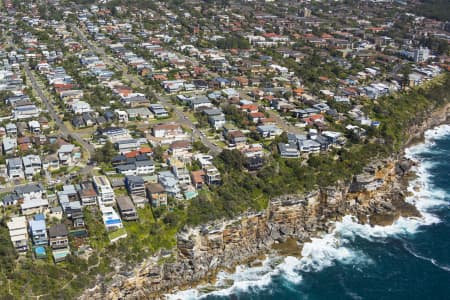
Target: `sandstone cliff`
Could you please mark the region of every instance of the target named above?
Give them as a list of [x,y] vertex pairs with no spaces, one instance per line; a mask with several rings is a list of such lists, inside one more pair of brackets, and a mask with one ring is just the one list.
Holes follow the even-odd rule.
[[366,173],[348,184],[341,183],[334,187],[323,188],[305,195],[288,195],[271,200],[266,211],[250,212],[232,220],[218,222],[194,228],[184,228],[177,236],[177,247],[174,259],[161,264],[161,257],[149,259],[136,268],[132,277],[117,276],[111,286],[104,288],[97,287],[86,292],[81,298],[86,299],[138,299],[159,298],[163,292],[189,287],[213,277],[218,270],[231,268],[235,265],[253,259],[270,250],[275,243],[283,242],[289,239],[295,239],[300,244],[321,233],[329,231],[332,227],[332,222],[348,214],[356,215],[363,222],[379,223],[383,224],[394,221],[401,213],[418,214],[411,205],[404,202],[404,186],[400,184],[400,177],[406,175],[412,163],[406,160],[396,163],[392,160],[386,160],[370,166],[366,169]]
[[[174,251],[174,258],[161,261],[163,255],[149,258],[136,268],[131,276],[116,275],[112,283],[106,284],[99,278],[97,285],[83,294],[80,299],[159,299],[166,292],[192,287],[199,283],[212,278],[221,269],[229,269],[238,264],[247,262],[271,250],[274,244],[293,239],[300,244],[333,228],[333,222],[347,215],[356,216],[361,223],[385,225],[390,224],[400,216],[421,216],[416,208],[405,201],[408,174],[414,163],[402,157],[403,153],[397,153],[391,158],[375,162],[365,168],[364,173],[357,176],[347,183],[339,183],[333,187],[324,187],[305,195],[287,195],[271,200],[268,208],[264,211],[247,213],[233,220],[221,221],[194,228],[184,228],[177,236],[177,247]],[[447,122],[449,118],[450,103],[441,109],[432,113],[422,124],[411,127],[408,132],[407,146],[421,139],[425,130]]]

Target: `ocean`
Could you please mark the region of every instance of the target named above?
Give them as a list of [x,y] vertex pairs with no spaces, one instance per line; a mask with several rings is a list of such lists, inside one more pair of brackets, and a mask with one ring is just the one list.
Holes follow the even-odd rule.
[[406,150],[406,155],[419,163],[415,170],[417,178],[412,181],[409,188],[412,193],[408,200],[416,205],[424,217],[419,219],[401,218],[392,225],[385,227],[357,224],[351,216],[346,216],[342,221],[337,223],[333,231],[304,245],[300,258],[290,257],[269,257],[258,267],[239,266],[233,274],[221,272],[215,285],[211,286],[204,286],[170,295],[168,299],[204,299],[211,300],[234,299],[244,300],[257,299],[277,300],[288,299],[322,300],[339,299],[450,299],[450,130],[450,126],[444,125],[426,132],[424,143],[413,146]]

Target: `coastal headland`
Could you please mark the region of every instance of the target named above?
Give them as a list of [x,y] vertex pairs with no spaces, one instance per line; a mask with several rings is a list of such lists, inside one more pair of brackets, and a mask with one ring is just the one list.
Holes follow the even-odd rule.
[[[131,276],[118,275],[108,284],[99,284],[82,294],[81,299],[160,299],[166,293],[194,287],[204,282],[213,281],[219,270],[231,270],[238,264],[250,264],[272,251],[277,251],[282,255],[291,255],[297,245],[299,253],[303,243],[332,230],[334,222],[341,220],[343,216],[350,215],[355,216],[360,223],[385,226],[391,224],[400,217],[420,217],[420,212],[410,203],[406,201],[409,180],[413,175],[411,168],[416,163],[406,158],[403,150],[384,159],[375,160],[364,168],[364,172],[334,186],[318,188],[308,193],[286,195],[272,199],[266,209],[258,212],[248,212],[230,220],[221,220],[195,227],[186,226],[177,234],[177,247],[168,259],[164,259],[164,254],[147,259],[135,268]],[[450,104],[447,104],[429,115],[421,124],[411,127],[408,131],[408,139],[403,149],[421,141],[426,130],[442,124],[448,123]]]

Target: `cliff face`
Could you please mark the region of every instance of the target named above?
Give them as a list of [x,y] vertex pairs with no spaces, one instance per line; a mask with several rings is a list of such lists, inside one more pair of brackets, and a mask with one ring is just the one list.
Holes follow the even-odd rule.
[[117,275],[112,285],[106,288],[97,287],[85,293],[81,298],[88,299],[117,299],[156,298],[166,291],[192,286],[213,276],[218,270],[231,268],[236,264],[248,261],[270,250],[274,243],[283,242],[290,238],[302,243],[315,236],[332,228],[332,222],[347,214],[357,215],[362,222],[391,222],[399,216],[398,207],[409,207],[408,214],[417,213],[404,200],[404,189],[399,179],[407,173],[411,163],[405,160],[397,164],[390,160],[368,167],[364,176],[356,177],[351,184],[338,184],[337,187],[324,188],[305,195],[289,195],[273,199],[266,211],[245,214],[233,220],[217,222],[206,226],[191,228],[184,228],[177,236],[177,246],[175,258],[172,262],[158,263],[158,259],[146,261],[136,269],[133,277],[129,278]]
[[[146,260],[134,270],[132,277],[117,274],[107,286],[99,277],[98,284],[94,288],[86,291],[80,299],[157,299],[164,293],[184,288],[188,288],[211,278],[221,269],[229,269],[237,264],[248,262],[271,250],[274,244],[294,239],[300,244],[333,228],[333,221],[338,220],[345,215],[354,215],[363,223],[386,225],[390,224],[400,216],[421,216],[414,206],[405,202],[407,177],[414,162],[400,157],[397,153],[396,157],[376,162],[366,167],[363,174],[357,176],[349,183],[340,183],[333,187],[322,188],[306,195],[287,195],[271,200],[269,206],[265,211],[245,214],[233,220],[225,221],[194,228],[184,228],[177,236],[177,246],[173,260],[160,263],[162,257],[153,257]],[[413,126],[408,132],[408,145],[422,138],[424,131],[449,121],[450,103],[441,109],[432,113],[421,125]]]

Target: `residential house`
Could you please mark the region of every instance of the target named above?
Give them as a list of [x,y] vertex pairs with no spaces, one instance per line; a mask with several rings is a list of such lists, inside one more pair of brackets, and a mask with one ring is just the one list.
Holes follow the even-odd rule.
[[17,143],[20,151],[25,152],[26,152],[34,147],[33,142],[31,138],[27,136],[24,136],[17,138]]
[[240,96],[239,92],[236,90],[232,88],[228,88],[223,90],[222,89],[222,94],[228,99],[238,99]]
[[34,245],[47,245],[48,243],[47,230],[44,215],[35,215],[33,220],[29,221],[29,231]]
[[40,134],[41,132],[41,127],[39,122],[35,120],[32,120],[28,122],[28,126],[30,133],[35,134]]
[[215,108],[210,108],[212,109],[207,109],[202,112],[207,116],[209,124],[216,130],[219,130],[225,125],[226,121],[225,115],[223,113],[221,109]]
[[87,206],[96,205],[98,200],[97,197],[98,196],[94,186],[92,182],[85,181],[87,182],[81,182],[81,188],[78,192],[78,196],[81,202],[82,206]]
[[87,112],[83,112],[82,114],[82,118],[85,126],[89,127],[95,125],[96,121],[95,118],[92,113]]
[[137,220],[138,218],[137,212],[135,207],[129,196],[121,196],[116,198],[116,200],[119,211],[121,216],[123,220],[130,221]]
[[20,253],[26,252],[28,249],[28,234],[26,216],[21,216],[19,217],[12,217],[10,221],[7,224],[11,241],[15,249]]
[[61,145],[57,152],[59,160],[59,163],[62,165],[72,166],[79,162],[79,161],[81,157],[81,153],[77,151],[76,150],[74,145],[70,144],[64,144],[62,145]]
[[47,216],[51,219],[62,220],[63,216],[63,211],[61,207],[59,206],[54,206],[56,207],[51,207],[49,211]]
[[76,128],[82,128],[86,126],[86,125],[82,116],[76,115],[78,116],[74,116],[71,121],[73,127]]
[[50,227],[48,231],[49,240],[49,244],[52,249],[54,261],[59,262],[63,261],[70,253],[68,235],[68,230],[64,224],[57,224]]
[[64,213],[70,218],[73,212],[81,211],[82,207],[78,197],[77,187],[74,185],[64,185],[62,191],[58,191],[57,194],[58,199],[60,204],[63,209]]
[[152,129],[153,136],[157,138],[174,138],[178,136],[183,135],[183,131],[181,126],[179,124],[175,124],[171,123],[173,124],[161,124],[155,125]]
[[23,200],[25,202],[30,201],[34,199],[42,199],[44,195],[45,191],[44,187],[39,183],[31,183],[29,184],[15,187],[14,192],[20,196]]
[[167,118],[169,115],[168,111],[160,104],[151,104],[149,107],[151,111],[157,119],[158,118]]
[[262,137],[267,138],[272,138],[281,134],[282,132],[282,130],[275,125],[259,125],[261,126],[257,126],[257,131]]
[[120,154],[125,154],[129,152],[134,151],[140,148],[141,145],[140,140],[136,139],[129,139],[125,140],[121,140],[116,142],[115,145],[116,149],[118,150]]
[[211,165],[204,167],[205,175],[205,180],[208,185],[220,185],[221,183],[221,175],[219,171],[215,166]]
[[55,170],[59,168],[59,159],[57,154],[52,154],[45,156],[42,162],[42,165],[43,169],[48,170]]
[[17,150],[17,140],[15,137],[11,137],[5,136],[4,138],[3,136],[2,147],[3,152],[5,155],[12,154]]
[[176,159],[172,159],[170,162],[172,172],[175,176],[178,182],[178,184],[185,185],[190,184],[191,181],[190,178],[189,172],[186,167],[184,162],[181,161]]
[[49,205],[49,203],[47,199],[37,198],[32,198],[28,200],[24,200],[20,205],[22,215],[29,215],[39,213],[46,213],[48,209]]
[[113,188],[111,186],[109,181],[106,176],[94,176],[93,179],[94,186],[96,191],[98,195],[97,199],[100,207],[105,206],[111,206],[114,204],[115,200],[115,196]]
[[127,112],[122,110],[117,109],[114,111],[117,116],[117,120],[122,123],[127,123],[129,119],[128,117],[128,113]]
[[258,170],[262,168],[264,164],[264,158],[261,156],[250,156],[252,157],[247,157],[244,166],[250,171],[254,171]]
[[135,119],[139,117],[139,118],[144,119],[152,119],[154,118],[154,114],[147,108],[145,107],[142,107],[138,108],[133,108],[127,109],[128,118],[131,119]]
[[6,160],[7,169],[7,173],[10,179],[24,179],[25,177],[23,166],[21,158],[11,158]]
[[71,111],[75,114],[79,114],[78,115],[82,114],[86,112],[91,112],[92,110],[90,104],[84,101],[79,100],[71,104],[70,107]]
[[128,130],[126,128],[120,127],[108,127],[103,129],[99,130],[99,135],[102,135],[106,137],[113,143],[117,142],[117,141],[130,139],[131,137]]
[[116,172],[127,176],[130,175],[144,175],[153,174],[155,170],[155,166],[153,161],[148,159],[142,160],[135,159],[135,160],[122,164],[116,166]]
[[300,155],[300,153],[296,144],[294,143],[287,144],[281,143],[278,144],[278,149],[281,157],[288,158],[298,158]]
[[203,96],[198,96],[200,97],[196,97],[190,100],[190,108],[196,110],[202,108],[209,108],[213,107],[213,105],[208,98]]
[[193,186],[197,189],[202,189],[205,182],[205,172],[202,170],[198,170],[196,171],[191,171],[191,181]]
[[171,196],[177,199],[182,199],[183,197],[181,193],[181,190],[178,184],[178,180],[177,179],[173,173],[169,171],[163,171],[158,174],[158,181],[164,188],[169,197],[170,196]]
[[161,184],[157,183],[151,183],[149,184],[148,184],[146,189],[147,191],[147,196],[153,207],[156,207],[167,206],[167,193],[166,193],[164,188]]
[[109,231],[114,231],[118,229],[123,228],[123,224],[121,219],[113,207],[101,206],[100,209],[102,214],[102,218],[106,229],[109,233]]
[[37,155],[35,155],[30,154],[23,157],[22,158],[24,169],[25,177],[28,179],[32,179],[33,176],[37,174],[41,171],[42,165],[40,157]]
[[22,201],[22,198],[18,195],[15,193],[11,193],[6,195],[5,195],[2,200],[2,203],[0,203],[0,206],[2,206],[6,207],[15,205],[19,204],[19,201]]
[[248,114],[250,119],[253,123],[257,124],[261,121],[260,120],[265,118],[265,117],[264,113],[260,112],[253,112]]
[[229,130],[227,131],[227,135],[226,137],[229,142],[229,146],[231,147],[235,147],[240,148],[246,145],[247,139],[245,135],[239,130]]
[[145,187],[145,183],[143,178],[139,176],[130,175],[125,177],[125,185],[129,194],[132,195],[140,196],[145,197],[146,195]]
[[299,140],[298,143],[299,150],[303,153],[315,153],[320,152],[321,148],[321,144],[318,142],[314,140],[308,140]]
[[125,97],[121,97],[121,101],[123,104],[134,108],[134,107],[145,106],[149,104],[150,103],[149,101],[144,94],[138,93],[132,93]]
[[192,156],[192,144],[190,141],[186,140],[178,140],[180,141],[175,141],[170,144],[169,148],[169,152],[173,158],[177,159],[190,160]]
[[44,116],[40,116],[39,118],[39,122],[42,129],[48,129],[49,127],[49,123],[48,119]]
[[40,113],[39,109],[34,104],[30,104],[28,105],[21,106],[15,107],[12,111],[12,118],[15,120],[27,119],[38,118]]
[[6,134],[10,136],[17,136],[18,131],[17,126],[15,123],[9,123],[5,125]]

